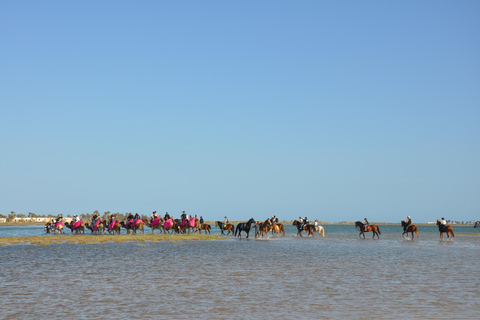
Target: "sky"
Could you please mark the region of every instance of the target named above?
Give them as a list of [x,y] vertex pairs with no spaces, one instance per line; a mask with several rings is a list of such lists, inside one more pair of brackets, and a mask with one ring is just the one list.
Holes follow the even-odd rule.
[[363,220],[397,222],[411,215],[413,222],[430,222],[442,217],[453,220],[480,220],[480,1],[168,1],[5,1],[0,4],[0,214],[77,214],[98,212],[130,212],[150,215],[154,211],[180,216],[181,211],[218,221],[226,215],[230,220],[265,219],[275,214],[280,220],[293,220],[300,216],[330,222]]

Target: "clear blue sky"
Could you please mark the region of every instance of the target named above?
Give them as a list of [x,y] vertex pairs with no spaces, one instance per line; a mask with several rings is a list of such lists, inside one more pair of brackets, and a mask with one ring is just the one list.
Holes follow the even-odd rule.
[[414,222],[432,221],[441,217],[454,220],[480,220],[480,1],[262,1],[0,1],[0,213],[75,214],[110,211],[149,214],[154,210],[178,215],[183,210],[210,220],[228,217],[233,220],[263,219],[274,214],[285,220],[300,216],[332,222],[361,220],[397,222],[410,214]]

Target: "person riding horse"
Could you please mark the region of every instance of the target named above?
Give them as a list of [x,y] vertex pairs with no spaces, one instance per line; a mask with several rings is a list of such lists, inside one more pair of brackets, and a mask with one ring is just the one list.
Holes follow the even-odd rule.
[[166,220],[170,219],[170,215],[168,213],[167,211],[164,217],[165,221]]
[[367,219],[367,218],[364,219],[365,223],[365,230],[367,231],[370,227],[369,223]]
[[303,230],[305,229],[305,225],[306,227],[309,223],[309,221],[307,217],[306,216],[303,220],[303,224],[301,225],[301,229]]
[[447,223],[444,217],[442,217],[441,220],[442,230],[445,230],[445,228],[447,225]]
[[411,224],[412,226],[412,221],[410,217],[411,216],[407,216],[407,218],[406,222],[404,226],[404,231],[406,231]]
[[153,221],[153,220],[159,217],[156,211],[155,210],[152,214],[150,222],[151,225]]

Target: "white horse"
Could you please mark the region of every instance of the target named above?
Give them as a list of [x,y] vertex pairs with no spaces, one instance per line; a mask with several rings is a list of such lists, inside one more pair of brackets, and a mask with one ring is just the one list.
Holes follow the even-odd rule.
[[319,225],[316,225],[315,228],[316,232],[321,233],[324,238],[325,236],[324,227]]

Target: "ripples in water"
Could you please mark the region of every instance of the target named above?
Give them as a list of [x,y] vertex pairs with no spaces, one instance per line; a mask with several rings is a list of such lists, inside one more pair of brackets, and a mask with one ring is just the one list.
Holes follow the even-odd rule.
[[406,241],[392,237],[376,241],[327,234],[326,238],[304,239],[294,237],[278,238],[263,241],[251,240],[198,241],[145,243],[67,244],[42,246],[18,245],[0,247],[1,268],[0,313],[6,319],[33,317],[37,319],[54,319],[58,318],[87,319],[102,317],[151,319],[166,318],[235,319],[239,318],[272,319],[348,318],[355,319],[366,317],[387,318],[479,318],[476,309],[480,296],[480,237],[458,237],[451,243],[439,242],[437,236],[417,241]]

